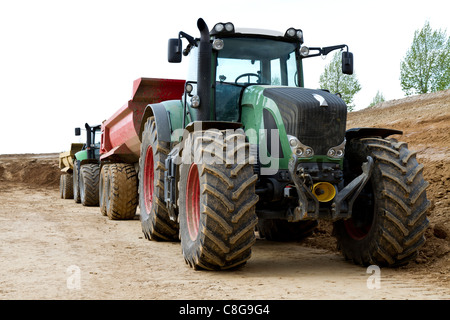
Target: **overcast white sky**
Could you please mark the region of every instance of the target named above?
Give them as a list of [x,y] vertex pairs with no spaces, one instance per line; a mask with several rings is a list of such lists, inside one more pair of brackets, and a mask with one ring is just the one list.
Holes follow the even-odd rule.
[[[0,154],[62,152],[79,139],[74,136],[74,127],[84,127],[84,123],[97,124],[108,118],[131,98],[133,80],[144,77],[185,79],[186,63],[170,65],[167,61],[167,40],[177,36],[180,29],[197,37],[196,21],[201,16],[210,28],[217,22],[233,22],[235,26],[278,30],[283,32],[290,27],[303,29],[306,46],[327,46],[346,43],[354,54],[355,72],[363,89],[355,97],[356,110],[367,107],[379,89],[387,100],[404,97],[399,81],[400,63],[412,42],[414,31],[421,28],[428,19],[433,29],[446,29],[450,34],[450,4],[448,0],[333,1],[329,0],[316,1],[306,0],[249,1],[239,0],[204,1],[96,0],[5,0],[0,2]],[[318,79],[332,55],[324,60],[318,57],[305,60],[305,87],[318,88]]]

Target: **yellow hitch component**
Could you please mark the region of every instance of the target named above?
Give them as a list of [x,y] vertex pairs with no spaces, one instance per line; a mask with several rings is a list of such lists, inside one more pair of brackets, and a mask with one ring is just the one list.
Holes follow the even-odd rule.
[[312,188],[312,192],[320,202],[326,202],[330,201],[335,197],[336,193],[336,191],[333,185],[327,182],[318,182],[320,183],[315,183]]

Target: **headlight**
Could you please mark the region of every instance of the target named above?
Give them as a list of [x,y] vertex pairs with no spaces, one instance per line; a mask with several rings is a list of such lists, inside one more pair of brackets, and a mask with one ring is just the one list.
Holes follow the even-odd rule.
[[328,150],[327,155],[328,157],[338,159],[343,158],[345,151],[346,140],[344,138],[344,140],[339,146],[333,147]]
[[293,28],[289,28],[285,33],[285,37],[291,38],[295,38],[299,40],[301,44],[302,42],[303,44],[303,34],[302,30]]
[[294,37],[296,34],[296,30],[293,28],[291,28],[287,30],[286,33],[289,37]]
[[185,89],[186,93],[190,94],[193,90],[193,85],[191,83],[187,83],[185,87]]
[[226,23],[225,26],[225,30],[228,32],[232,32],[234,29],[234,25],[231,23]]
[[308,56],[309,54],[309,47],[305,46],[302,46],[300,49],[300,54],[304,57]]
[[230,22],[226,23],[217,23],[211,31],[210,34],[213,35],[227,33],[233,33],[235,30],[234,25]]
[[225,27],[224,26],[223,24],[219,23],[215,25],[214,30],[215,32],[219,33],[223,31]]
[[198,108],[200,105],[200,97],[198,95],[194,95],[191,99],[191,106],[195,108]]
[[289,135],[287,135],[290,147],[292,151],[297,157],[302,158],[308,158],[313,156],[314,152],[312,148],[301,143],[296,137]]
[[224,46],[224,44],[223,40],[220,39],[216,39],[214,40],[212,45],[213,49],[218,50],[222,50]]

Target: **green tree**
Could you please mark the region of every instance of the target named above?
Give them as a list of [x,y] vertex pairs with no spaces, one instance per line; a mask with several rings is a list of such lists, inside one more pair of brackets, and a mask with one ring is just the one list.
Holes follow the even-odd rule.
[[402,89],[406,95],[417,94],[440,91],[450,88],[450,39],[446,34],[446,30],[433,30],[427,20],[422,29],[415,31],[412,45],[401,62],[400,69],[401,73],[400,78]]
[[377,91],[377,93],[373,99],[370,105],[368,106],[370,107],[375,106],[377,104],[385,101],[385,98],[383,94],[379,91]]
[[325,68],[324,72],[320,76],[319,80],[320,88],[328,90],[333,93],[339,93],[344,101],[347,105],[348,111],[352,111],[354,107],[353,103],[354,95],[362,89],[357,78],[355,74],[351,75],[347,75],[342,73],[342,58],[340,52],[336,52],[333,56],[332,60]]

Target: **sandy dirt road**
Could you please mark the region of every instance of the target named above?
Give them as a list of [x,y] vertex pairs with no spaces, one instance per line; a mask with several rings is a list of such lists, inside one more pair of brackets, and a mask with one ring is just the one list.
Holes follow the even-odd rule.
[[0,155],[0,299],[175,299],[240,299],[304,300],[312,299],[450,299],[450,90],[440,93],[387,102],[377,107],[349,114],[347,127],[374,126],[400,129],[405,133],[398,138],[408,143],[411,150],[417,151],[417,158],[424,166],[424,177],[430,184],[426,193],[432,204],[427,214],[431,225],[426,233],[426,243],[420,250],[417,258],[404,267],[369,270],[345,261],[336,248],[329,224],[321,223],[314,235],[300,243],[279,243],[258,239],[253,248],[252,257],[242,269],[223,272],[194,271],[185,264],[179,243],[152,242],[145,239],[138,219],[126,221],[113,221],[101,215],[99,207],[85,207],[70,200],[60,199],[58,188],[59,181],[58,154],[16,155]]
[[[445,299],[450,299],[450,289],[447,276],[439,272],[431,273],[419,270],[415,265],[398,269],[368,270],[345,261],[337,252],[309,247],[298,243],[277,243],[259,239],[254,247],[252,257],[244,267],[236,271],[218,272],[194,271],[186,265],[181,254],[180,244],[148,241],[142,235],[139,220],[121,221],[112,221],[101,215],[98,207],[84,207],[71,200],[59,199],[59,192],[53,188],[34,188],[21,184],[2,184],[0,191],[0,276],[0,299],[221,299]],[[375,280],[379,274],[379,289]]]

